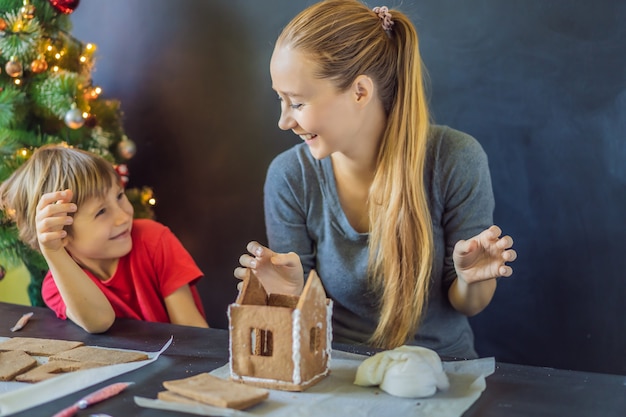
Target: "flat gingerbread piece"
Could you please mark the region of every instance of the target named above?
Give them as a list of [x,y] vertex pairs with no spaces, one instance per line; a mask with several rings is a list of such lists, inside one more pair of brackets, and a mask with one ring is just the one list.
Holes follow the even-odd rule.
[[15,350],[15,351],[0,352],[0,381],[9,381],[18,375],[31,369],[37,365],[37,361],[33,357],[22,351]]
[[11,351],[16,350],[23,351],[34,356],[48,356],[83,345],[83,342],[40,338],[20,337],[14,337],[12,338],[0,343],[0,351]]
[[149,358],[146,354],[139,352],[100,348],[88,346],[81,346],[76,348],[58,353],[49,358],[50,361],[62,360],[78,362],[86,362],[95,363],[101,365],[110,365],[144,360]]
[[15,380],[21,382],[34,383],[49,379],[62,374],[102,366],[97,364],[56,360],[45,363],[15,377]]
[[[253,387],[222,379],[211,375],[207,373],[203,373],[187,378],[163,382],[163,386],[172,393],[203,403],[219,407],[227,408],[242,409],[248,408],[266,399],[269,395],[269,391],[265,389]],[[162,393],[159,398],[172,401],[172,397],[165,394],[165,399]]]

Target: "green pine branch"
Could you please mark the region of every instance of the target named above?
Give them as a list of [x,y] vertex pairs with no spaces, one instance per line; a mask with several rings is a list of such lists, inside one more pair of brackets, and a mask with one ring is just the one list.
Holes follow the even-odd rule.
[[7,59],[15,57],[21,61],[33,60],[37,53],[37,48],[42,36],[42,29],[37,18],[27,19],[23,19],[18,9],[17,11],[9,11],[4,14],[4,19],[8,25],[0,39],[0,48],[3,56]]
[[19,125],[24,120],[25,116],[27,100],[26,94],[22,91],[12,86],[9,86],[0,91],[0,128],[5,127],[9,127],[13,125]]
[[64,71],[59,71],[39,81],[31,84],[29,91],[32,100],[34,113],[44,118],[49,118],[62,119],[71,108],[73,104],[77,104],[80,109],[80,104],[84,104],[84,100],[76,93],[85,82],[78,74]]

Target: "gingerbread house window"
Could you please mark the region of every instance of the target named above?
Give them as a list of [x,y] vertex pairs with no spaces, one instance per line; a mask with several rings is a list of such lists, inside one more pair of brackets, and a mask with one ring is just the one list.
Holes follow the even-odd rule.
[[241,291],[236,301],[229,306],[230,363],[231,379],[240,382],[271,388],[293,391],[302,391],[328,375],[332,337],[331,317],[332,313],[332,301],[327,298],[319,277],[312,270],[300,297],[282,294],[268,294],[258,279],[252,274],[245,280]]
[[321,345],[321,328],[316,327],[312,327],[310,330],[310,334],[309,338],[310,344],[310,352],[315,354],[319,352]]
[[273,336],[271,330],[254,329],[254,327],[251,331],[251,341],[250,339],[251,352],[249,352],[253,355],[268,356],[272,356]]

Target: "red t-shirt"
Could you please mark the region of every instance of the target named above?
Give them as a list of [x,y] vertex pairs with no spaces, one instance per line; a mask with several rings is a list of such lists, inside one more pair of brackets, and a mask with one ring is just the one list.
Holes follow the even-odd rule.
[[[110,302],[117,317],[129,318],[154,322],[171,322],[163,299],[185,284],[189,284],[198,309],[204,317],[204,310],[195,284],[203,275],[190,255],[169,228],[155,221],[146,219],[134,219],[131,233],[132,241],[132,250],[125,256],[120,258],[115,274],[108,280],[102,281],[86,270],[87,275],[96,283]],[[59,318],[66,319],[66,305],[59,292],[50,270],[44,279],[42,287],[42,295],[46,305],[54,311]]]

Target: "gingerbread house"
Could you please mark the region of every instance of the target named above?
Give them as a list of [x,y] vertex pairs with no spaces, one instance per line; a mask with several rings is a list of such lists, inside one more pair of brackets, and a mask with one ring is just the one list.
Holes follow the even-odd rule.
[[229,306],[230,375],[232,380],[258,386],[289,391],[303,391],[329,374],[332,334],[332,301],[328,299],[318,275],[313,270],[309,276],[300,297],[282,294],[268,294],[258,279],[251,272],[244,281],[242,289],[235,302]]

